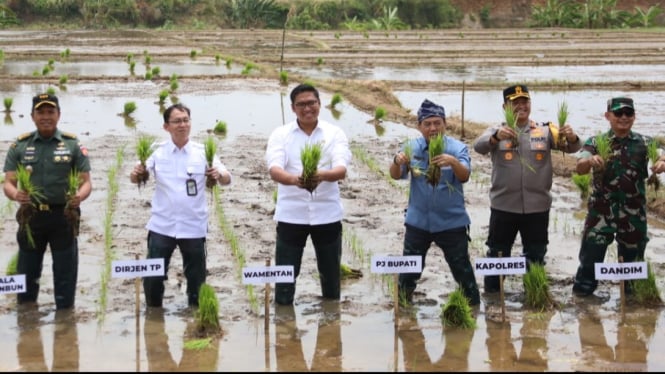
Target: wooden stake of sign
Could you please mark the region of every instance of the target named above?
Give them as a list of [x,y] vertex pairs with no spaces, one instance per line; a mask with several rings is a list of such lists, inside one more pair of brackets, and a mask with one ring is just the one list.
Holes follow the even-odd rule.
[[[621,306],[621,310],[623,314],[625,302],[625,281],[626,280],[622,279],[620,281],[620,292]],[[623,256],[619,256],[619,263],[623,263]]]
[[399,306],[399,300],[398,279],[398,275],[396,272],[393,276],[394,292],[394,326],[396,330],[398,326]]
[[[264,296],[265,294],[264,303],[264,310],[265,318],[264,322],[265,330],[267,333],[269,329],[269,317],[270,313],[269,309],[270,301],[270,291],[271,287],[269,282],[268,282],[266,283],[265,284],[265,289]],[[266,267],[270,266],[271,261],[270,259],[266,259]]]
[[[140,337],[139,339],[140,333],[140,287],[141,277],[135,277],[135,310],[136,332],[136,369],[139,373],[140,365],[140,359],[139,361],[140,354],[139,345]],[[139,256],[138,254],[134,256],[138,262]]]
[[[499,277],[500,294],[501,308],[502,322],[505,322],[505,309],[504,294],[503,279],[503,275],[498,275]],[[498,257],[502,257],[502,251],[498,251]]]

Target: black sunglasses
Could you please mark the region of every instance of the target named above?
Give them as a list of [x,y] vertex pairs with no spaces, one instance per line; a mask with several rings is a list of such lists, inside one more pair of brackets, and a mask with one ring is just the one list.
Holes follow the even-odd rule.
[[630,118],[631,116],[632,118],[635,114],[635,111],[631,109],[619,109],[621,110],[616,110],[611,112],[618,118],[622,117],[622,115],[624,115]]

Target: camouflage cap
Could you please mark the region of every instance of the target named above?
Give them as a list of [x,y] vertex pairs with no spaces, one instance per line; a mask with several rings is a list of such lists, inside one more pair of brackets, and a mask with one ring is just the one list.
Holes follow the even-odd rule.
[[615,111],[624,108],[629,108],[635,110],[633,100],[632,98],[624,97],[614,97],[616,98],[612,98],[607,101],[607,111]]

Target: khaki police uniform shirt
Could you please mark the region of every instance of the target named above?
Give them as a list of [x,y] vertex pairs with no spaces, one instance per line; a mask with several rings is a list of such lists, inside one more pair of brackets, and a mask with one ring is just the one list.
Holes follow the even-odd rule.
[[41,137],[36,130],[19,136],[9,148],[4,165],[4,172],[17,170],[18,164],[32,169],[30,178],[32,182],[44,196],[42,203],[52,205],[64,205],[66,201],[66,194],[69,175],[72,170],[76,170],[80,172],[90,172],[90,166],[87,149],[83,146],[74,134],[56,130],[54,136],[49,139]]

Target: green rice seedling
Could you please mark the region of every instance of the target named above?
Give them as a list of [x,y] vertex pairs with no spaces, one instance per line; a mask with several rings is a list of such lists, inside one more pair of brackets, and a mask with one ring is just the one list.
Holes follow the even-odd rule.
[[53,67],[55,62],[56,61],[52,58],[50,58],[47,63],[48,66]]
[[[217,149],[217,143],[214,137],[209,136],[205,139],[204,143],[204,151],[206,159],[207,165],[209,168],[212,167],[214,159]],[[217,181],[212,178],[206,178],[206,188],[212,188],[217,185]]]
[[331,101],[330,106],[333,108],[343,100],[343,99],[340,93],[334,93],[331,99]]
[[133,53],[129,53],[126,55],[126,59],[127,63],[129,63],[133,61],[133,57],[134,57]]
[[284,86],[286,86],[288,83],[288,72],[284,70],[282,70],[281,72],[280,70],[279,76],[280,84]]
[[252,69],[253,69],[256,67],[253,63],[249,62],[247,63],[246,63],[244,68],[241,72],[242,75],[249,75]]
[[550,309],[556,305],[549,291],[549,285],[544,265],[536,263],[531,263],[528,270],[523,277],[523,282],[525,290],[525,304],[526,306],[540,310]]
[[146,66],[150,66],[152,59],[152,57],[150,55],[146,54],[144,56],[144,65]]
[[597,153],[604,161],[606,163],[611,159],[612,153],[611,142],[608,133],[598,132],[594,138],[594,141],[596,148]]
[[48,75],[52,70],[52,66],[51,68],[49,65],[43,67],[41,75],[42,74],[44,76]]
[[204,333],[216,333],[220,331],[219,312],[219,302],[216,296],[214,288],[208,284],[204,283],[199,287],[198,309],[196,314],[197,330]]
[[443,135],[439,132],[437,135],[430,138],[428,149],[429,158],[430,162],[426,174],[426,178],[429,184],[434,187],[438,184],[441,177],[441,168],[435,164],[430,161],[435,157],[445,152],[445,144]]
[[170,88],[171,92],[175,92],[177,91],[179,87],[179,83],[178,83],[177,79],[175,79],[170,81]]
[[13,104],[13,98],[9,97],[7,97],[3,99],[4,109],[5,107],[4,111],[8,113],[12,111],[11,108]]
[[78,191],[81,181],[80,174],[78,170],[72,169],[68,176],[68,185],[66,193],[66,200],[67,202],[64,209],[63,214],[65,218],[72,227],[72,233],[74,237],[77,237],[79,232],[80,217],[79,210],[75,208],[70,205],[71,200],[75,197]]
[[65,60],[66,60],[70,57],[71,51],[69,48],[67,48],[62,52],[61,53],[61,57]]
[[300,156],[303,169],[301,174],[302,182],[306,189],[311,193],[313,192],[317,185],[314,177],[317,171],[319,162],[321,158],[322,146],[319,142],[312,144],[306,144],[301,150]]
[[[562,101],[559,105],[557,113],[557,116],[559,128],[563,127],[566,123],[569,115],[568,107],[566,102]],[[559,150],[567,147],[567,140],[565,136],[559,131],[557,142]]]
[[363,275],[362,271],[359,269],[354,269],[350,267],[350,266],[343,263],[341,264],[340,265],[340,269],[341,279],[357,279],[362,277]]
[[151,71],[153,76],[156,77],[160,75],[161,70],[159,66],[154,66]]
[[146,71],[145,75],[144,76],[144,80],[152,80],[153,76],[152,71]]
[[585,200],[589,197],[591,181],[591,174],[585,174],[581,175],[574,172],[571,177],[574,184],[579,190],[581,199]]
[[168,90],[161,90],[159,93],[158,100],[159,104],[164,104],[170,93]]
[[136,102],[132,101],[128,101],[130,102],[126,102],[123,107],[123,114],[124,116],[128,116],[135,112],[137,108],[137,106]]
[[195,58],[197,57],[198,51],[194,50],[191,50],[190,53],[190,58],[194,59]]
[[59,77],[59,84],[62,85],[66,84],[68,81],[68,76],[65,74],[64,74]]
[[219,64],[221,60],[221,56],[220,54],[216,54],[215,57],[215,61],[216,65],[220,65]]
[[[503,110],[504,114],[505,124],[514,131],[519,134],[520,130],[517,125],[517,117],[511,104],[505,105]],[[519,136],[520,135],[516,135],[513,140],[514,144],[512,145],[516,148],[519,144]]]
[[55,95],[56,91],[57,90],[53,87],[49,87],[46,89],[46,93],[51,95]]
[[183,348],[189,350],[201,350],[206,349],[210,347],[212,343],[212,338],[208,337],[205,338],[188,340],[183,344]]
[[227,132],[227,123],[224,121],[218,120],[215,125],[213,129],[213,132],[216,134],[221,135],[225,135]]
[[131,75],[135,75],[135,69],[136,63],[135,61],[131,61],[130,63],[129,61],[129,70]]
[[440,316],[444,325],[461,327],[467,329],[476,328],[476,322],[469,304],[469,300],[464,296],[463,291],[459,288],[458,288],[450,294],[448,300],[441,308],[441,312]]
[[[154,151],[153,145],[155,141],[155,137],[151,135],[146,134],[142,134],[138,137],[135,148],[137,156],[141,165],[145,168],[147,160],[151,155]],[[149,178],[149,172],[146,168],[143,173],[137,176],[138,181],[137,185],[139,189],[145,185]]]
[[380,121],[384,119],[386,116],[387,112],[385,108],[378,106],[375,110],[374,120],[376,121]]
[[[656,139],[651,139],[648,144],[647,151],[648,157],[652,165],[655,165],[659,158],[660,157],[659,152],[659,141]],[[647,186],[653,187],[654,191],[658,191],[660,187],[660,179],[656,173],[652,173],[647,180]]]
[[23,165],[19,164],[16,171],[17,185],[18,189],[27,193],[34,202],[30,204],[21,204],[17,211],[16,216],[17,221],[19,224],[19,232],[24,231],[26,235],[29,245],[34,248],[35,246],[34,240],[30,226],[30,221],[35,212],[35,203],[41,203],[45,197],[39,188],[32,183],[30,176],[32,170],[31,166],[24,167]]
[[18,252],[17,252],[12,255],[12,256],[9,261],[6,268],[6,275],[11,276],[9,275],[14,275],[18,274],[17,268],[18,260]]
[[231,69],[231,65],[233,61],[234,60],[230,59],[231,58],[225,60],[225,66],[228,68],[226,69]]
[[319,66],[323,64],[324,62],[324,61],[322,57],[318,57],[316,62]]
[[629,286],[632,290],[632,298],[640,304],[645,305],[662,305],[662,299],[656,281],[656,277],[651,265],[650,261],[647,261],[647,278],[643,279],[638,279],[627,281],[629,282]]

